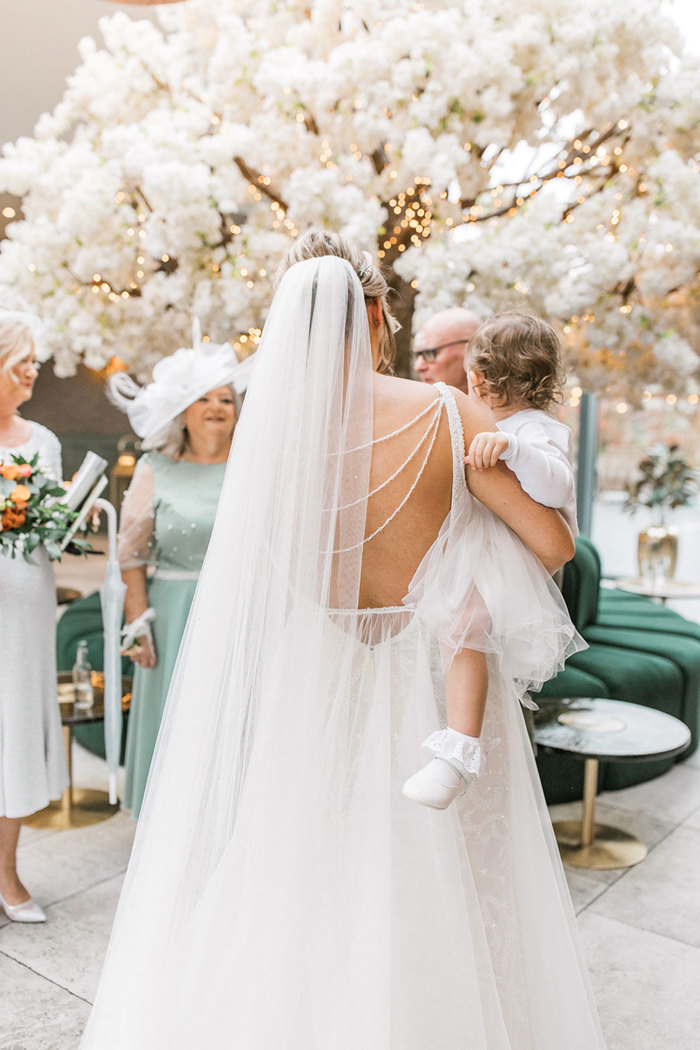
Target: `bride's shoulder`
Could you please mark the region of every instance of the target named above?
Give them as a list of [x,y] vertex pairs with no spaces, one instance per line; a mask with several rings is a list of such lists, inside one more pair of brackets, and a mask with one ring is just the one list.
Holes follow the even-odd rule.
[[415,380],[379,374],[375,376],[376,390],[381,397],[397,405],[402,404],[419,409],[438,399],[438,392],[430,385]]
[[496,429],[492,414],[487,406],[455,387],[447,387],[454,397],[462,422],[464,432],[467,443],[478,433],[486,431],[492,431]]

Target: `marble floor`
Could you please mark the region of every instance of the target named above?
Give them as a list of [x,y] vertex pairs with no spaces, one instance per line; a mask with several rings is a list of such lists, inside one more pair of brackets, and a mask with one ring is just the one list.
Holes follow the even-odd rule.
[[[599,795],[597,819],[634,833],[649,845],[648,857],[633,869],[604,872],[569,870],[567,874],[609,1050],[700,1050],[700,757],[700,752],[659,779],[626,790]],[[47,908],[48,923],[25,927],[0,918],[0,1050],[75,1050],[89,1012],[133,836],[133,824],[120,813],[98,825],[68,832],[24,828],[20,843],[21,873],[37,899]],[[629,574],[633,567],[620,561],[629,556],[632,530],[615,507],[603,507],[599,510],[597,541],[602,548],[606,569],[614,574]],[[102,558],[70,562],[58,569],[59,582],[88,591],[100,582]],[[76,745],[74,759],[74,782],[80,787],[105,788],[105,764]],[[700,578],[700,546],[686,544],[682,578]],[[552,807],[553,820],[578,816],[578,805]],[[700,620],[700,603],[686,603],[678,610]],[[696,531],[696,523],[688,520],[688,532]]]
[[[700,1045],[700,755],[696,755],[658,780],[599,797],[597,819],[635,833],[651,847],[644,862],[623,872],[567,871],[577,915],[609,1050],[697,1050]],[[48,923],[25,927],[0,918],[0,1050],[75,1050],[89,1012],[133,836],[133,823],[122,813],[91,827],[64,832],[24,828],[20,845],[21,871],[36,897],[47,907]],[[103,762],[75,746],[75,783],[85,787],[105,787]],[[551,807],[555,820],[577,815],[577,805]]]

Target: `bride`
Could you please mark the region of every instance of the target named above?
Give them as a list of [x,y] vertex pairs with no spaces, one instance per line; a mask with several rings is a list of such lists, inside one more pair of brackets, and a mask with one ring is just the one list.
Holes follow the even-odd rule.
[[[522,719],[514,678],[538,680],[554,671],[578,640],[547,573],[572,556],[572,539],[558,514],[531,501],[504,467],[464,477],[464,439],[491,427],[478,407],[457,390],[425,386],[388,375],[393,341],[384,279],[363,254],[334,234],[309,234],[295,245],[271,308],[223,487],[218,516],[176,667],[133,852],[93,1013],[82,1043],[83,1050],[557,1050],[600,1050],[604,1045],[577,940],[575,921]],[[464,618],[476,594],[487,610],[490,626],[480,642],[489,655],[489,692],[481,740],[483,771],[449,809],[438,813],[406,799],[400,788],[415,766],[421,741],[444,720],[444,682],[439,643],[453,620]]]

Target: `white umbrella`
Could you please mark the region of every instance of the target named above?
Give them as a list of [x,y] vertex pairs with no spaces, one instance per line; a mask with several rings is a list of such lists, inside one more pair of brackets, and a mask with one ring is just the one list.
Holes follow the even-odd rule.
[[94,505],[106,513],[108,528],[108,557],[105,580],[100,590],[104,636],[104,726],[105,750],[109,776],[109,804],[117,804],[117,775],[122,740],[121,667],[121,653],[120,634],[125,592],[126,588],[122,581],[117,555],[117,515],[114,507],[106,500],[98,498]]

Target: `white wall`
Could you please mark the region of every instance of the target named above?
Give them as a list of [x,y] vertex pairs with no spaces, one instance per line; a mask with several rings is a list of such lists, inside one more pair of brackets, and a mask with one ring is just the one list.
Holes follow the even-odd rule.
[[66,78],[78,65],[78,41],[85,36],[98,36],[98,22],[101,17],[122,10],[134,18],[154,17],[153,8],[114,3],[104,0],[0,0],[0,145],[23,135],[31,135],[35,123],[42,112],[53,109],[62,97]]

